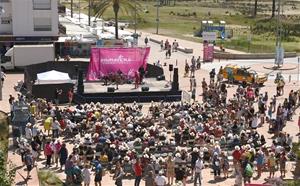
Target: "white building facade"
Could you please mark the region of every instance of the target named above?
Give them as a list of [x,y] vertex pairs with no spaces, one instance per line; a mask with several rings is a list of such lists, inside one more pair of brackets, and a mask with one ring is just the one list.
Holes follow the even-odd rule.
[[5,36],[12,38],[16,41],[26,40],[30,41],[30,38],[47,38],[47,37],[52,38],[58,37],[59,33],[58,24],[59,24],[58,9],[58,4],[57,0],[0,0],[0,34],[2,41]]

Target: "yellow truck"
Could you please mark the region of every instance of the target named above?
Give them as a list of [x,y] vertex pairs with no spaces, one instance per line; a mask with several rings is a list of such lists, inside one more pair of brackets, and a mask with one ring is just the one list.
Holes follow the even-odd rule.
[[250,68],[242,67],[235,65],[230,64],[228,65],[227,65],[221,69],[220,69],[219,73],[221,73],[222,77],[227,80],[233,82],[242,82],[240,83],[246,82],[247,84],[251,84],[255,83],[261,85],[262,85],[268,80],[268,76],[265,74],[259,74],[255,71],[254,70],[250,70]]

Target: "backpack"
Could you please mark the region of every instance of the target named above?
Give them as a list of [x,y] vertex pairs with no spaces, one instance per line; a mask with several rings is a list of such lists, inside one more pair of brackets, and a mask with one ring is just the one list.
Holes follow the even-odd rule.
[[248,163],[245,169],[245,172],[246,176],[251,177],[252,177],[253,173],[253,169],[251,165]]

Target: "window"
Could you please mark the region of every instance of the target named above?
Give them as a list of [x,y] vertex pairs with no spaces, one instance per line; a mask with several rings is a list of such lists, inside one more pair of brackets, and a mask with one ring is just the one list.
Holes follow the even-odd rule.
[[33,0],[33,9],[36,10],[51,10],[51,0]]
[[45,17],[35,17],[34,20],[34,31],[51,31],[52,29],[51,18]]
[[1,24],[10,24],[11,22],[11,18],[7,17],[1,17]]

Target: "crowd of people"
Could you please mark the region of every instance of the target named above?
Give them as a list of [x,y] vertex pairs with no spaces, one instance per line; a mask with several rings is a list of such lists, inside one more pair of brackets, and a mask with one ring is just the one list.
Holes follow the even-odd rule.
[[[89,103],[63,107],[41,99],[37,99],[28,103],[32,115],[30,122],[26,125],[24,137],[19,139],[19,147],[21,158],[27,168],[29,179],[31,169],[36,165],[37,161],[45,161],[45,168],[55,166],[66,174],[66,183],[72,183],[88,185],[93,181],[97,185],[101,185],[102,177],[106,174],[112,174],[117,186],[122,185],[122,180],[131,176],[135,178],[134,186],[138,186],[143,178],[147,186],[161,186],[172,185],[180,181],[184,186],[189,181],[193,181],[195,186],[201,185],[203,169],[212,169],[215,180],[226,179],[232,174],[236,177],[236,186],[251,182],[252,176],[260,177],[265,170],[269,171],[269,178],[274,177],[274,173],[279,169],[281,177],[285,176],[287,160],[291,157],[292,136],[282,131],[287,121],[291,119],[300,102],[300,95],[298,91],[291,91],[283,103],[278,103],[277,96],[271,96],[266,92],[262,93],[259,87],[245,86],[238,86],[232,97],[228,95],[227,87],[215,74],[210,74],[210,81],[202,80],[202,102],[185,103],[179,102],[166,103],[168,102],[151,103],[148,109],[135,102],[129,105],[123,104],[106,105],[99,103]],[[267,145],[265,136],[259,133],[257,129],[265,125],[269,125],[269,132],[275,134],[271,145]],[[13,104],[15,99],[11,99],[9,104]]]

